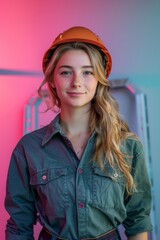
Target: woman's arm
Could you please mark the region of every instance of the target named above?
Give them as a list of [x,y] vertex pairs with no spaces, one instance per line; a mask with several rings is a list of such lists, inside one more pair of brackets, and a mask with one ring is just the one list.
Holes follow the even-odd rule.
[[148,233],[146,232],[142,233],[140,233],[134,236],[130,237],[128,237],[128,240],[148,240]]
[[13,240],[17,239],[22,240],[34,240],[33,233],[33,226],[36,222],[37,214],[34,201],[35,200],[32,192],[30,188],[29,179],[29,174],[27,165],[23,151],[19,148],[17,148],[12,155],[8,172],[6,191],[5,206],[11,218],[7,221],[6,228],[6,240]]
[[136,191],[131,195],[125,198],[125,203],[127,214],[127,216],[123,223],[124,226],[129,240],[144,240],[148,239],[147,236],[147,232],[152,231],[152,227],[150,218],[151,202],[152,198],[151,193],[151,185],[146,166],[144,150],[143,145],[138,141],[133,141],[133,144],[132,142],[128,140],[128,148],[132,149],[132,150],[131,154],[128,150],[129,154],[133,156],[132,163],[132,174],[136,187]]

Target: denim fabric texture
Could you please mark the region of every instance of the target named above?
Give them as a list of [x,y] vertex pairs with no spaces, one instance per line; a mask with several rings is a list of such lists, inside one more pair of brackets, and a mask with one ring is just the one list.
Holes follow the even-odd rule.
[[89,140],[81,160],[77,158],[71,143],[60,128],[59,119],[58,115],[49,125],[26,135],[21,139],[15,148],[12,155],[9,168],[7,182],[7,189],[5,203],[5,207],[11,217],[7,222],[6,231],[6,240],[33,240],[33,226],[37,220],[51,233],[54,240],[58,237],[71,240],[77,240],[85,238],[94,238],[107,232],[121,224],[125,227],[127,236],[131,236],[144,231],[150,231],[152,228],[149,215],[151,207],[151,190],[144,157],[143,147],[140,141],[131,138],[123,141],[121,147],[123,152],[127,153],[126,160],[132,165],[132,174],[137,186],[137,191],[132,196],[128,197],[125,190],[125,179],[122,173],[118,168],[112,169],[106,161],[105,172],[101,170],[95,161],[91,161],[95,148],[96,133],[93,133]]

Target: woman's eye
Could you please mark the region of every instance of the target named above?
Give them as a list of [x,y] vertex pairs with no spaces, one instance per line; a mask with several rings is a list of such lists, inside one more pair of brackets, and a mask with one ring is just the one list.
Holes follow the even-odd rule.
[[72,74],[70,71],[64,71],[60,72],[60,75],[68,76]]
[[82,74],[87,75],[94,75],[92,71],[86,71]]

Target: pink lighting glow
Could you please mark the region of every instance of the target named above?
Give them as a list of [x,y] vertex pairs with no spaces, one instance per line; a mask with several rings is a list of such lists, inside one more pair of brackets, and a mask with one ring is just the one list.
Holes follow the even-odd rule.
[[134,94],[135,94],[135,90],[129,85],[127,87],[128,90]]

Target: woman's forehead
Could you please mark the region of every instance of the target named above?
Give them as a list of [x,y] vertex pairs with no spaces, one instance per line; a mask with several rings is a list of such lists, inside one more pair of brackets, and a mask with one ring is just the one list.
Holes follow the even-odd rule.
[[86,66],[90,66],[92,65],[91,60],[89,56],[84,50],[78,49],[74,49],[72,50],[68,50],[63,53],[59,59],[57,63],[57,65],[65,64],[66,65],[76,65],[78,64]]

